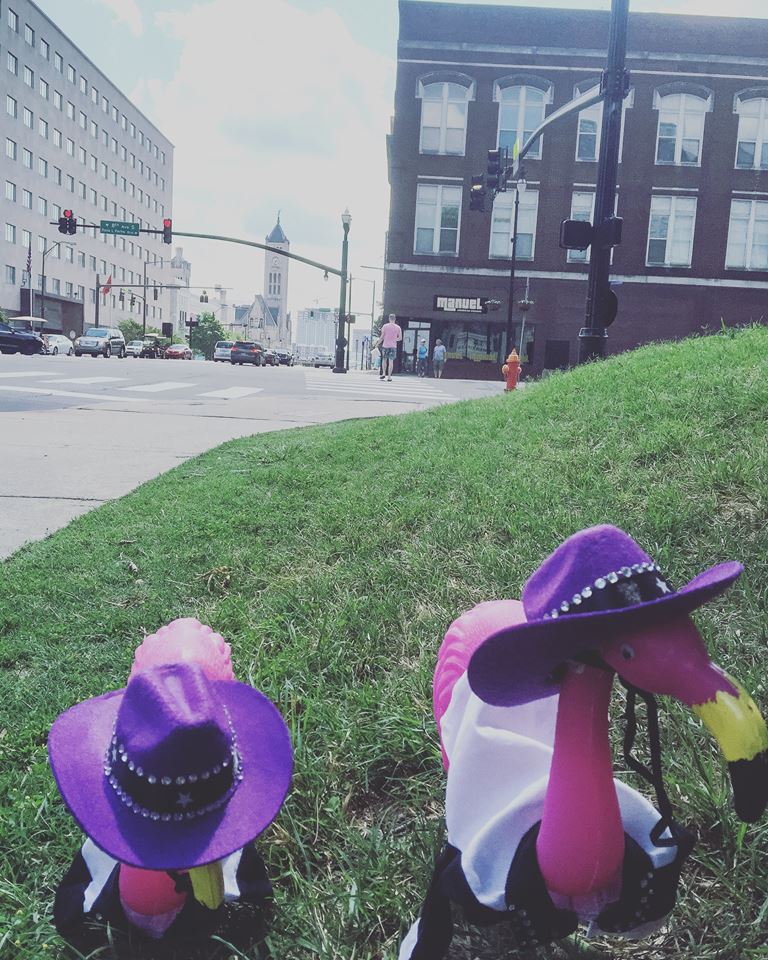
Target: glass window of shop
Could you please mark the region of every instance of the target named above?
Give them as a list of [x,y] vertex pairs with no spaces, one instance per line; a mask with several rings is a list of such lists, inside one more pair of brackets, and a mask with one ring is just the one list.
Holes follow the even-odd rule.
[[[467,360],[478,362],[503,363],[508,355],[505,325],[483,321],[458,321],[445,327],[441,336],[447,348],[448,359]],[[524,362],[533,362],[535,338],[535,327],[531,324],[513,323],[512,345],[516,348]]]

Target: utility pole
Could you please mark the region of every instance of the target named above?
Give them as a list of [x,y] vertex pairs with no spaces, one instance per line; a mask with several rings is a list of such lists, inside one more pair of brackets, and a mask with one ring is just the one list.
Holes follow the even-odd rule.
[[598,164],[594,219],[585,314],[585,326],[579,331],[579,363],[605,356],[606,327],[614,320],[617,310],[617,299],[609,284],[611,247],[620,241],[621,221],[614,217],[617,172],[623,102],[628,89],[629,79],[625,67],[629,0],[612,0],[607,65],[602,77],[601,88],[604,94],[600,155]]
[[142,336],[146,337],[147,313],[147,283],[146,260],[145,258],[143,261],[143,325]]

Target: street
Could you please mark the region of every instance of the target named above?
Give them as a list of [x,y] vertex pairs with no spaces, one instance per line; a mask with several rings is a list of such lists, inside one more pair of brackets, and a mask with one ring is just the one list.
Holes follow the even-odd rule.
[[3,449],[0,476],[0,558],[7,557],[25,543],[48,535],[99,504],[121,496],[160,473],[227,440],[280,429],[420,410],[457,400],[499,394],[503,389],[502,382],[417,379],[409,376],[382,383],[374,371],[335,375],[327,368],[234,366],[225,363],[80,357],[0,355],[0,443]]

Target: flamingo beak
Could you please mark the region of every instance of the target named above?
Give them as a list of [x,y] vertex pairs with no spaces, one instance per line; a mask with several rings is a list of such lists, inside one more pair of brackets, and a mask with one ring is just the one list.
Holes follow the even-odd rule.
[[752,699],[740,685],[730,677],[726,678],[737,692],[736,696],[723,689],[718,690],[713,698],[703,703],[692,705],[692,709],[710,731],[718,743],[728,765],[734,796],[734,806],[738,817],[743,821],[752,823],[758,820],[768,804],[768,731],[764,720]]

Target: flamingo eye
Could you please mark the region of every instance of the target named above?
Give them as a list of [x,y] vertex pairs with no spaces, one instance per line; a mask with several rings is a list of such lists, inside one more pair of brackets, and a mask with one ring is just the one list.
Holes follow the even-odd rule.
[[635,650],[631,645],[627,644],[623,644],[620,649],[621,657],[626,661],[631,661],[635,656]]

